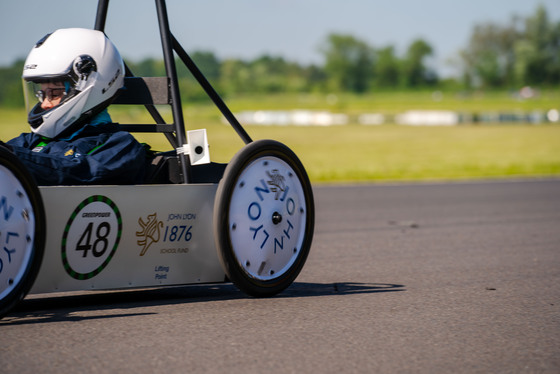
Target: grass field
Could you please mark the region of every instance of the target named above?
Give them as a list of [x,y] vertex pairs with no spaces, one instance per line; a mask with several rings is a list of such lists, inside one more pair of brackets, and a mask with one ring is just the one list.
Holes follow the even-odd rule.
[[[291,147],[301,159],[313,182],[338,183],[396,181],[458,180],[486,178],[536,177],[560,176],[560,124],[531,125],[527,124],[505,124],[463,125],[451,127],[414,127],[394,125],[368,126],[349,124],[343,126],[319,127],[245,126],[252,139],[276,139]],[[318,109],[353,114],[368,112],[396,113],[410,109],[436,109],[464,111],[532,111],[559,108],[560,94],[554,91],[542,93],[532,100],[520,101],[507,92],[468,96],[445,94],[434,101],[431,93],[390,93],[364,97],[342,96],[335,99],[316,95],[236,98],[227,102],[233,112],[244,110]],[[243,145],[233,130],[221,122],[221,116],[211,104],[185,105],[185,118],[188,129],[207,128],[212,161],[227,162]],[[24,110],[0,109],[0,139],[5,141],[27,129]],[[143,108],[121,108],[110,110],[115,121],[123,123],[151,123]],[[137,138],[158,150],[170,149],[167,142],[161,134],[136,134]]]

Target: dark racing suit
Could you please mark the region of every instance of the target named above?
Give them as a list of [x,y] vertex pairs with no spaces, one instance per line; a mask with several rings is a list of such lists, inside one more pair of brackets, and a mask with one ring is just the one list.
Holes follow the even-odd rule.
[[72,185],[95,184],[138,184],[143,182],[147,160],[146,148],[141,144],[128,132],[119,130],[118,124],[113,123],[105,110],[94,118],[89,124],[85,125],[68,137],[60,139],[49,139],[33,133],[25,133],[7,142],[14,152],[35,178],[38,185]]

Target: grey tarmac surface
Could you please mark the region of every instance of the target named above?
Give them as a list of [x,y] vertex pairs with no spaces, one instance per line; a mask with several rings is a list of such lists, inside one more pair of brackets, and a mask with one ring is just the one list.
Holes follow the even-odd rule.
[[313,248],[306,265],[295,283],[281,295],[266,300],[246,297],[230,284],[178,287],[155,290],[30,297],[0,322],[0,373],[49,373],[72,372],[95,373],[342,373],[560,373],[560,180],[439,184],[339,186],[320,186],[315,188],[317,220]]

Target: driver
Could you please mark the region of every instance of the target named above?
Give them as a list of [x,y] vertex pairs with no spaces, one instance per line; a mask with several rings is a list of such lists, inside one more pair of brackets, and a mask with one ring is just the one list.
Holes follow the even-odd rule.
[[112,122],[106,109],[123,86],[124,78],[124,63],[117,49],[102,32],[88,29],[59,29],[43,37],[33,48],[25,61],[23,76],[26,104],[31,131],[11,140],[6,143],[33,175],[38,185],[122,184],[137,184],[143,181],[148,156],[145,146],[139,143],[130,133],[120,130],[118,124]]

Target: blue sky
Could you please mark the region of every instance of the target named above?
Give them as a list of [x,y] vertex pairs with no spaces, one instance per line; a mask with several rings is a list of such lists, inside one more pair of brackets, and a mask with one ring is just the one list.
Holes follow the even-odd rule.
[[[453,69],[445,62],[456,56],[460,49],[465,47],[475,24],[489,21],[505,25],[514,14],[524,18],[534,13],[540,3],[546,7],[552,20],[560,21],[560,0],[395,0],[390,2],[383,0],[167,0],[172,31],[187,51],[203,50],[212,51],[220,58],[233,57],[248,59],[265,54],[278,55],[302,63],[320,63],[323,59],[318,49],[330,32],[350,34],[375,47],[394,45],[400,54],[415,38],[423,38],[431,44],[435,51],[432,63],[442,74],[453,74]],[[10,65],[15,59],[25,57],[35,42],[46,33],[64,27],[94,27],[97,0],[66,0],[44,1],[32,0],[2,1],[0,6],[0,66]],[[106,31],[124,57],[136,61],[149,56],[159,57],[161,52],[154,0],[110,0]]]

